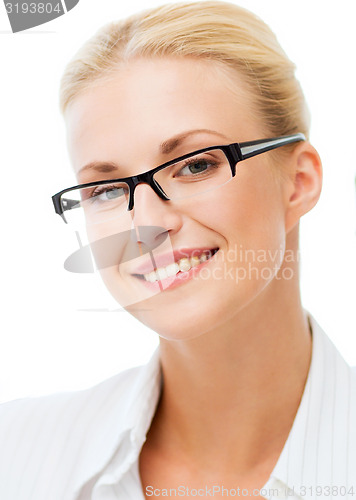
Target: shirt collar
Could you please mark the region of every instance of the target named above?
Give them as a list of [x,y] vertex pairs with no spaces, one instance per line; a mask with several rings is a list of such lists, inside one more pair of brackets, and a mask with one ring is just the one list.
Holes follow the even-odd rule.
[[[76,476],[73,488],[77,493],[78,497],[82,498],[80,492],[85,491],[88,484],[95,484],[96,488],[117,482],[132,462],[134,456],[142,446],[148,429],[156,408],[161,390],[162,378],[159,351],[158,346],[147,364],[139,367],[135,367],[119,374],[91,389],[93,391],[104,391],[110,395],[110,405],[93,423],[83,446],[83,454],[80,465],[80,470]],[[119,392],[115,389],[119,386]]]
[[350,442],[351,432],[351,394],[355,389],[355,384],[352,378],[352,370],[344,360],[313,317],[309,314],[309,319],[312,332],[312,358],[307,380],[300,405],[290,432],[284,447],[271,476],[297,492],[308,492],[308,488],[318,486],[338,485],[345,487],[352,484],[351,470],[356,470],[356,457],[351,455],[355,448],[355,439],[352,451]]
[[159,347],[157,347],[147,364],[142,367],[134,384],[127,403],[128,410],[123,423],[123,429],[129,430],[132,442],[140,442],[145,437],[154,414],[161,391],[163,380],[160,362],[160,358]]

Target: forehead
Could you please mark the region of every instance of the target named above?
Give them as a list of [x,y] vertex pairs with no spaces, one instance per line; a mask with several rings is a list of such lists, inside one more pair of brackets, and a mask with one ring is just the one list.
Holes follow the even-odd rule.
[[[152,167],[157,161],[158,148],[161,143],[178,134],[193,129],[209,129],[218,131],[235,142],[260,138],[262,132],[259,127],[253,98],[246,84],[236,71],[223,68],[215,62],[185,58],[163,58],[159,59],[141,59],[132,61],[116,70],[109,79],[99,81],[73,99],[66,111],[65,116],[69,151],[74,168],[77,172],[86,163],[102,160],[128,162],[138,161],[147,163],[141,170]],[[191,144],[192,149],[197,146],[196,142]],[[190,145],[188,136],[186,148]]]

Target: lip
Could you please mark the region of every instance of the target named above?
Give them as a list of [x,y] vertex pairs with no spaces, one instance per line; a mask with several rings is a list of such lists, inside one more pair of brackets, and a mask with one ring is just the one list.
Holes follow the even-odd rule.
[[[164,291],[168,289],[170,290],[190,280],[200,273],[202,268],[208,265],[213,261],[215,256],[218,252],[218,248],[214,249],[206,249],[204,250],[216,250],[214,254],[207,260],[203,262],[196,266],[192,267],[189,271],[183,272],[179,272],[174,276],[168,277],[161,280],[158,280],[152,283],[144,279],[143,276],[140,278],[136,275],[134,275],[145,287],[154,292]],[[192,253],[191,256],[198,254]]]
[[[200,256],[203,252],[212,251],[212,250],[217,252],[218,247],[204,247],[202,248],[186,248],[182,249],[156,256],[153,255],[153,261],[147,260],[129,273],[134,274],[147,274],[159,268],[168,266],[168,265],[178,261],[183,257],[190,258],[194,256]],[[196,266],[198,269],[201,266]]]

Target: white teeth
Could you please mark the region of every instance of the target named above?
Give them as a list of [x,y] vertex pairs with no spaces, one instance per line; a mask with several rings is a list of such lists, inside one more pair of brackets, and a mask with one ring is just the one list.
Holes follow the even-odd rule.
[[[194,267],[200,264],[201,261],[200,260],[198,256],[192,256],[194,257],[190,258],[191,267]],[[204,255],[203,253],[202,255]]]
[[145,280],[153,283],[153,282],[174,276],[180,271],[185,272],[189,271],[193,267],[195,267],[201,263],[209,259],[213,254],[210,250],[198,256],[194,256],[189,259],[185,257],[181,259],[177,262],[172,263],[165,267],[159,268],[156,270],[144,275]]
[[153,271],[149,273],[144,275],[147,281],[151,282],[155,282],[157,279],[157,277],[155,271]]
[[166,271],[165,268],[158,268],[156,271],[156,273],[158,277],[159,280],[161,280],[165,278],[167,278],[167,276],[168,276]]
[[189,259],[187,258],[183,258],[178,262],[180,271],[185,272],[189,271],[191,269],[191,265]]
[[168,276],[174,276],[178,273],[179,269],[179,266],[177,262],[173,262],[175,263],[169,265],[165,267]]

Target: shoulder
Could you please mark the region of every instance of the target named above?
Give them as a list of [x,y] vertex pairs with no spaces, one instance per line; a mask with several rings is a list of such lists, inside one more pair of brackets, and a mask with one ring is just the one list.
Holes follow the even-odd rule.
[[138,366],[126,370],[94,386],[84,390],[58,393],[39,397],[17,399],[12,401],[6,402],[0,405],[0,435],[7,434],[10,429],[18,428],[22,425],[26,425],[27,430],[32,425],[42,425],[52,419],[56,419],[61,417],[62,413],[69,414],[74,417],[75,413],[85,410],[87,411],[99,404],[102,405],[114,398],[125,403],[125,398],[134,384],[143,368],[143,366]]
[[29,398],[12,401],[0,405],[0,497],[9,500],[60,500],[72,498],[74,491],[84,484],[88,477],[96,473],[110,458],[120,443],[121,437],[130,426],[130,419],[138,410],[133,411],[134,403],[150,384],[151,374],[157,372],[159,364],[157,352],[146,365],[130,368],[86,390],[62,393],[36,398]]

